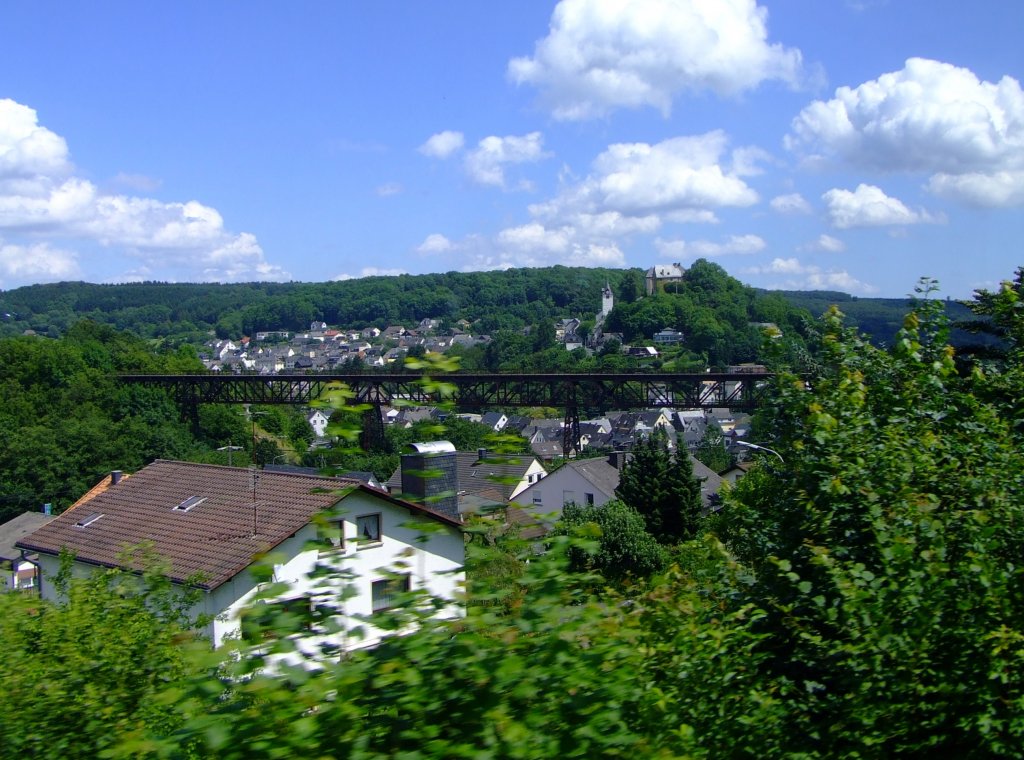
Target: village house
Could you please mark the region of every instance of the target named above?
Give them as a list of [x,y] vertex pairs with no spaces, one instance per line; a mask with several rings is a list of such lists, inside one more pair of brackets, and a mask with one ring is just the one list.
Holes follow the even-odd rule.
[[[562,515],[565,505],[572,503],[581,505],[602,506],[614,498],[620,481],[621,471],[631,455],[627,452],[615,451],[607,457],[567,462],[542,480],[523,490],[514,501],[514,506],[539,523],[549,528]],[[700,481],[702,506],[705,513],[717,511],[719,502],[718,494],[724,482],[721,477],[689,454],[695,478]],[[519,522],[524,525],[531,522],[520,517]]]
[[46,512],[25,512],[0,525],[0,591],[37,589],[37,568],[35,555],[30,554],[26,556],[15,544],[20,539],[53,520],[54,516]]
[[315,409],[308,415],[307,420],[317,438],[321,438],[325,437],[327,428],[331,415],[320,409]]
[[653,339],[656,344],[665,345],[675,345],[683,342],[684,336],[682,332],[674,329],[666,327],[653,334]]
[[[465,546],[457,516],[399,499],[354,480],[159,460],[130,476],[106,478],[107,487],[90,499],[84,499],[46,525],[16,541],[18,549],[39,555],[42,597],[54,600],[59,594],[52,581],[59,568],[62,549],[73,553],[72,574],[83,577],[101,568],[142,569],[142,555],[128,550],[147,544],[166,564],[166,573],[179,590],[190,583],[202,596],[190,612],[211,618],[204,631],[214,646],[240,633],[244,609],[265,586],[254,568],[255,557],[264,555],[276,581],[288,584],[288,590],[268,603],[329,609],[340,630],[329,642],[343,651],[379,642],[383,632],[356,618],[390,608],[398,591],[419,589],[451,603],[439,611],[444,617],[462,615],[460,603]],[[340,572],[328,582],[308,577],[316,565],[334,567]],[[323,643],[326,634],[310,636],[310,645]]]

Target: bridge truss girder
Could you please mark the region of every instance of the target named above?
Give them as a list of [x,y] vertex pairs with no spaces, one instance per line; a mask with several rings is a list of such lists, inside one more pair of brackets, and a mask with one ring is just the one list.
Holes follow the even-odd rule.
[[771,375],[763,373],[732,373],[670,374],[633,372],[600,374],[568,373],[533,374],[453,373],[434,379],[411,373],[356,373],[263,376],[240,374],[148,375],[121,375],[122,382],[163,387],[195,420],[197,405],[205,403],[310,405],[332,384],[343,383],[351,390],[351,404],[371,404],[375,409],[396,403],[430,406],[448,402],[460,409],[477,410],[544,406],[565,409],[567,426],[562,447],[566,454],[579,449],[579,410],[639,409],[664,407],[685,408],[709,408],[726,407],[738,410],[752,410],[762,401]]

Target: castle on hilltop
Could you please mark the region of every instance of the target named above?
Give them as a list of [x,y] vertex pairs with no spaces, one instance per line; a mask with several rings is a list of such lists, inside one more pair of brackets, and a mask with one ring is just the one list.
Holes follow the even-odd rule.
[[652,295],[657,292],[659,283],[678,282],[682,280],[686,270],[679,262],[666,265],[657,265],[650,267],[647,271],[645,279],[645,291],[648,296]]

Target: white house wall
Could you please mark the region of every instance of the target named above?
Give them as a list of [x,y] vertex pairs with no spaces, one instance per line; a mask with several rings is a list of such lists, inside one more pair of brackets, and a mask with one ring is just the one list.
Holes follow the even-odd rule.
[[564,466],[523,491],[517,501],[519,506],[538,516],[553,515],[557,518],[561,516],[564,504],[570,501],[583,505],[587,503],[586,494],[593,494],[595,506],[600,506],[612,499],[614,495],[603,492],[571,466]]
[[547,472],[540,462],[534,459],[523,477],[512,492],[510,496],[510,500],[516,500],[518,496],[533,484],[547,476]]
[[[366,636],[349,636],[340,644],[346,649],[374,645],[383,632],[350,616],[372,615],[372,582],[387,579],[386,569],[409,574],[411,590],[424,590],[431,596],[451,600],[452,604],[440,614],[452,618],[464,614],[462,599],[465,581],[463,566],[465,553],[463,537],[458,529],[409,512],[401,507],[360,490],[347,495],[339,506],[345,538],[344,549],[321,550],[316,527],[310,523],[271,551],[269,557],[274,563],[273,583],[288,583],[289,590],[277,597],[282,600],[310,594],[327,594],[326,603],[337,606],[347,632],[362,625]],[[246,568],[216,589],[206,592],[192,610],[193,620],[202,614],[213,619],[204,631],[216,648],[226,640],[240,635],[240,612],[256,596],[260,589],[250,569]],[[381,514],[381,541],[366,545],[356,541],[356,517],[370,514]],[[56,598],[51,578],[59,571],[59,558],[41,554],[39,564],[43,574],[42,591],[44,598]],[[308,577],[318,563],[331,563],[346,572],[329,579]],[[73,577],[86,577],[96,570],[95,566],[75,561],[72,568]],[[341,591],[350,586],[347,598]]]
[[[275,563],[273,582],[288,583],[290,589],[279,597],[285,599],[311,594],[327,594],[325,604],[337,605],[338,613],[345,618],[343,628],[348,631],[361,626],[366,636],[350,636],[341,644],[346,649],[370,646],[380,641],[381,632],[354,616],[372,616],[372,582],[388,578],[387,570],[410,574],[411,590],[425,590],[429,595],[455,601],[461,599],[464,585],[464,542],[460,532],[430,519],[412,515],[402,508],[361,492],[355,492],[343,501],[345,549],[324,551],[317,548],[317,529],[310,524],[277,547],[271,555],[281,555],[283,562]],[[248,569],[211,593],[206,605],[197,611],[218,616],[208,632],[216,647],[227,637],[240,635],[239,613],[259,591]],[[381,542],[366,546],[356,541],[356,518],[368,514],[381,514]],[[343,573],[331,580],[308,577],[318,563],[335,565]],[[462,615],[462,605],[453,603],[446,616]]]

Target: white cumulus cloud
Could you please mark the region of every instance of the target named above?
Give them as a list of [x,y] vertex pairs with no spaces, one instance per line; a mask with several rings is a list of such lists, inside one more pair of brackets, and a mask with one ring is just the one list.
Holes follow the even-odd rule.
[[777,196],[771,200],[769,204],[772,209],[778,213],[787,215],[804,214],[809,214],[812,210],[810,204],[798,193],[791,193]]
[[540,132],[533,132],[522,136],[488,136],[479,141],[478,145],[465,156],[465,167],[470,177],[479,184],[501,187],[505,187],[505,169],[506,165],[540,161],[548,156],[543,149],[543,138]]
[[866,184],[859,184],[855,191],[840,189],[828,190],[822,197],[826,204],[828,217],[833,226],[840,229],[926,223],[939,223],[943,221],[942,216],[934,216],[923,210],[913,211],[898,199],[888,196],[878,187]]
[[710,91],[726,97],[749,90],[768,80],[780,80],[794,86],[801,77],[802,61],[799,50],[768,42],[767,11],[753,0],[562,0],[553,11],[549,35],[536,44],[533,57],[512,58],[508,66],[509,77],[516,83],[536,86],[556,119],[576,120],[600,117],[617,108],[653,107],[668,115],[675,97],[685,91]]
[[32,282],[65,280],[77,277],[80,272],[77,255],[73,252],[55,248],[46,243],[37,243],[25,246],[6,243],[0,238],[0,288],[8,281],[19,282],[31,280]]
[[1012,207],[1024,205],[1024,170],[1011,171],[973,172],[958,175],[945,173],[934,174],[929,180],[928,189],[936,195],[980,207]]
[[777,289],[802,290],[836,290],[852,293],[876,293],[878,288],[857,279],[844,270],[825,270],[818,266],[805,264],[794,258],[776,258],[766,266],[746,268],[744,274],[766,276],[772,283],[770,287]]
[[441,158],[447,158],[462,148],[464,144],[464,137],[463,133],[457,131],[447,130],[433,135],[418,148],[419,152],[430,157]]
[[509,250],[514,253],[529,253],[535,255],[541,253],[558,255],[563,254],[570,249],[575,231],[571,228],[547,229],[542,225],[536,222],[503,230],[496,236],[499,247]]
[[420,245],[416,248],[417,252],[426,254],[443,252],[451,250],[453,246],[452,242],[442,234],[434,233],[428,235]]
[[822,234],[815,240],[801,247],[802,250],[815,251],[821,251],[833,253],[838,253],[845,250],[845,244],[840,240],[832,236],[826,234]]
[[464,271],[473,271],[527,267],[544,267],[552,265],[626,267],[625,254],[614,241],[595,238],[569,225],[548,227],[538,222],[530,222],[525,224],[506,228],[491,236],[470,235],[452,242],[444,238],[438,250],[459,259],[454,265]]
[[725,170],[719,162],[728,143],[724,132],[715,131],[703,135],[672,138],[656,144],[638,143],[612,144],[594,160],[591,173],[580,182],[566,186],[554,199],[529,207],[532,215],[547,221],[569,221],[581,214],[617,213],[623,226],[632,227],[626,220],[645,219],[643,225],[649,232],[663,216],[671,221],[716,221],[713,209],[721,207],[746,207],[758,202],[758,194],[738,176]]
[[854,87],[839,87],[830,101],[814,101],[795,118],[785,144],[815,160],[838,160],[854,166],[882,171],[922,172],[932,175],[928,186],[932,192],[952,199],[983,206],[1006,206],[1024,204],[1024,93],[1018,80],[1006,75],[997,82],[982,81],[968,69],[929,59],[914,58],[907,60],[904,68]]
[[254,235],[227,231],[219,211],[195,201],[169,203],[147,198],[105,193],[90,181],[75,176],[64,140],[39,124],[36,111],[10,100],[0,100],[0,228],[16,238],[8,240],[8,247],[29,244],[16,236],[32,236],[32,250],[43,250],[40,272],[24,266],[18,269],[19,276],[26,281],[78,274],[76,255],[42,242],[43,249],[35,247],[41,238],[97,243],[106,250],[134,259],[136,269],[160,279],[226,281],[287,279],[288,273],[267,261]]
[[766,243],[761,237],[751,234],[731,236],[721,243],[703,240],[694,241],[657,239],[654,245],[662,256],[670,256],[680,260],[687,258],[713,257],[738,254],[752,254],[764,250]]
[[[586,267],[625,267],[626,263],[623,251],[614,242],[573,242],[573,230],[542,230],[515,228],[501,232],[485,252],[480,250],[465,269],[503,269],[523,267],[542,267],[557,264]],[[534,225],[525,225],[530,229]]]
[[0,99],[0,182],[14,178],[27,178],[63,174],[69,169],[67,145],[64,139],[39,124],[36,111],[10,99]]

